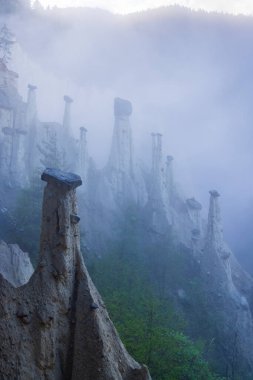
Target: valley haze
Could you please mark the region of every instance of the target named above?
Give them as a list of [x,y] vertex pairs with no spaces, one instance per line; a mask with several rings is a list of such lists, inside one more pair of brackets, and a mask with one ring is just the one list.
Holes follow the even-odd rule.
[[135,155],[149,166],[151,162],[151,146],[150,133],[159,132],[163,134],[164,154],[174,155],[176,179],[187,197],[195,196],[204,206],[207,214],[208,190],[216,187],[221,193],[225,235],[228,241],[244,265],[253,269],[251,257],[253,210],[253,191],[251,171],[253,162],[252,153],[253,130],[252,93],[253,87],[251,76],[253,57],[251,36],[253,32],[252,17],[236,16],[215,13],[197,12],[184,8],[173,6],[122,16],[98,9],[80,8],[41,10],[33,17],[24,22],[22,17],[12,17],[7,21],[16,36],[18,42],[12,63],[15,70],[19,72],[21,92],[25,95],[27,82],[32,82],[38,86],[39,116],[45,120],[61,120],[63,111],[62,94],[69,93],[74,100],[73,109],[73,124],[78,132],[79,126],[84,124],[88,130],[89,152],[100,168],[104,165],[108,155],[112,132],[113,120],[112,106],[114,97],[119,96],[132,100],[134,110],[131,122],[133,130]]

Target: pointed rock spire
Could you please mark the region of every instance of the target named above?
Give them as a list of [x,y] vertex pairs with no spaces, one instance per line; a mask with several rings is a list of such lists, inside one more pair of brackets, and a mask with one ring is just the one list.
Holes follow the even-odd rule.
[[110,188],[110,193],[112,190],[113,198],[118,202],[123,203],[127,200],[133,200],[137,198],[137,190],[135,181],[136,179],[136,168],[134,167],[133,160],[132,134],[130,122],[130,117],[132,113],[132,104],[127,100],[116,98],[114,101],[114,112],[115,120],[110,154],[107,166],[106,167],[107,183]]
[[37,88],[36,86],[29,84],[28,87],[28,91],[26,111],[25,118],[25,127],[28,134],[26,140],[23,139],[22,147],[20,149],[24,151],[25,163],[25,167],[26,174],[30,177],[33,173],[36,161],[36,140],[38,131],[37,130],[38,121],[37,110],[36,92]]
[[69,133],[71,128],[71,104],[73,103],[73,99],[66,95],[65,95],[63,99],[64,99],[65,105],[64,111],[63,124],[63,129],[64,133]]
[[204,250],[204,266],[212,270],[214,278],[218,279],[223,277],[223,279],[232,290],[233,287],[231,273],[230,260],[231,252],[224,240],[223,234],[223,230],[219,200],[220,194],[215,190],[210,190],[210,204],[209,209],[207,229],[205,245]]
[[132,113],[132,104],[127,100],[115,98],[114,103],[114,111],[115,121],[114,126],[112,143],[110,156],[109,161],[109,166],[123,173],[128,175],[132,175],[133,169],[132,154],[133,156],[132,147],[132,135],[130,123],[130,117]]
[[199,257],[201,283],[201,288],[204,292],[207,303],[206,311],[208,318],[213,318],[214,314],[216,319],[217,336],[220,337],[222,342],[233,342],[233,346],[227,345],[226,356],[222,360],[227,363],[227,367],[231,366],[231,373],[234,373],[234,367],[235,358],[234,354],[236,346],[236,359],[240,365],[240,371],[238,373],[240,379],[239,373],[243,367],[246,374],[252,373],[253,363],[252,359],[253,347],[253,329],[252,316],[248,302],[245,296],[247,293],[245,287],[242,293],[235,285],[233,281],[231,266],[231,261],[236,261],[223,239],[223,232],[219,202],[219,194],[215,189],[210,192],[210,203],[207,229],[206,242],[202,253]]
[[153,177],[158,179],[161,175],[162,163],[162,134],[158,133],[153,133],[151,134],[152,138],[152,169]]
[[165,177],[165,184],[168,196],[169,202],[171,205],[173,194],[174,185],[173,168],[173,160],[174,160],[173,156],[168,155],[166,160]]
[[208,247],[213,248],[220,252],[222,251],[224,245],[223,232],[222,222],[219,201],[220,194],[215,190],[211,190],[210,193],[210,201],[208,219],[206,242],[208,246]]
[[201,229],[202,231],[201,224],[201,220],[200,213],[202,209],[202,205],[194,198],[190,198],[186,200],[187,210],[188,208],[188,213],[193,224],[194,228],[193,236],[197,236],[197,229],[200,236],[201,232]]
[[84,181],[86,180],[88,168],[88,160],[87,141],[87,130],[85,127],[81,127],[80,130],[79,149],[79,172]]
[[163,196],[164,175],[162,150],[162,134],[158,133],[153,133],[151,134],[152,138],[152,188],[152,192],[153,196],[159,197]]

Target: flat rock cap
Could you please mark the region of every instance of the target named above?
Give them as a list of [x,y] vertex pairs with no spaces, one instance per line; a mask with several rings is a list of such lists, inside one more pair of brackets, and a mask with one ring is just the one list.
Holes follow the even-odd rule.
[[31,84],[27,84],[29,85],[27,86],[29,90],[33,91],[37,89],[37,86]]
[[130,101],[119,98],[115,98],[114,103],[114,112],[115,116],[130,116],[132,113],[132,105]]
[[174,157],[170,155],[168,155],[167,158],[167,163],[171,163],[174,159]]
[[216,190],[213,190],[209,191],[209,192],[211,196],[216,198],[219,197],[220,197],[220,195],[218,191]]
[[191,199],[187,199],[186,202],[188,207],[195,210],[200,210],[202,209],[202,205],[197,201],[196,202],[195,198],[189,198]]
[[69,189],[74,189],[82,185],[82,182],[81,177],[75,174],[71,173],[67,173],[55,168],[47,168],[42,174],[41,179],[46,182],[58,185],[63,185],[63,187],[67,187]]
[[73,99],[67,95],[63,95],[65,96],[63,98],[66,103],[72,103],[73,101]]

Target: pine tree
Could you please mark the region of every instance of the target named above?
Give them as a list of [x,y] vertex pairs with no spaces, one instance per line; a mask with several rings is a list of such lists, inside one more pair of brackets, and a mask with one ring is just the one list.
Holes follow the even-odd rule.
[[35,0],[33,4],[33,9],[38,12],[40,12],[44,10],[43,6],[42,5],[39,0]]
[[48,134],[47,141],[43,140],[41,144],[42,145],[37,145],[39,151],[41,155],[41,157],[40,161],[43,166],[43,168],[48,168],[48,167],[61,169],[62,170],[66,170],[65,153],[65,151],[58,146],[58,141],[56,133],[52,132]]
[[5,24],[1,29],[0,32],[0,62],[4,63],[6,65],[11,59],[11,48],[12,46],[15,42],[13,34],[10,31]]

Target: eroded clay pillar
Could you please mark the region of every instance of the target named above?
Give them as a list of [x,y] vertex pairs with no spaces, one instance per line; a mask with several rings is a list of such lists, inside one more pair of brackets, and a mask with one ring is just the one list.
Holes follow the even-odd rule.
[[27,103],[26,112],[26,126],[28,130],[33,124],[37,122],[37,106],[36,93],[37,87],[33,85],[29,84],[28,87]]
[[166,160],[165,175],[165,184],[169,200],[169,203],[171,203],[173,195],[174,182],[173,171],[173,162],[174,158],[171,156],[167,156]]
[[163,164],[162,161],[162,134],[158,133],[153,133],[151,134],[152,138],[152,177],[153,191],[158,193],[156,194],[161,194],[162,190],[162,186],[164,178]]
[[52,272],[54,277],[59,281],[63,280],[72,282],[74,264],[76,250],[80,243],[79,225],[78,227],[79,218],[77,214],[77,207],[75,189],[82,184],[81,178],[75,174],[65,173],[56,169],[46,169],[42,175],[42,180],[47,182],[44,192],[41,234],[41,244],[40,248],[41,256],[41,260],[47,268],[46,274],[48,270]]
[[223,242],[223,231],[219,201],[220,194],[215,190],[211,190],[213,191],[210,191],[210,197],[209,212],[208,217],[207,234],[206,238],[208,246],[213,247],[218,247],[222,246]]
[[66,95],[65,94],[64,99],[65,105],[63,121],[63,129],[64,133],[68,134],[70,132],[71,126],[71,104],[73,103],[73,99]]
[[37,87],[33,85],[29,84],[28,86],[28,90],[27,103],[25,117],[25,127],[27,134],[23,140],[22,144],[20,146],[21,154],[24,158],[26,175],[31,178],[33,175],[34,169],[37,164],[37,149],[36,145],[37,135],[37,127],[38,121],[37,108],[36,93]]
[[[210,204],[209,209],[207,231],[206,238],[206,242],[204,250],[206,256],[209,257],[209,262],[216,256],[223,267],[224,267],[227,278],[228,283],[231,289],[233,288],[231,274],[230,260],[231,252],[224,240],[223,230],[219,200],[220,195],[215,189],[210,192]],[[215,267],[211,270],[216,270],[215,265],[211,265]]]
[[88,160],[87,141],[87,130],[85,127],[81,127],[80,130],[79,149],[79,172],[83,180],[85,181],[87,177],[88,167]]
[[124,100],[119,98],[115,98],[114,103],[114,111],[115,121],[114,126],[112,143],[110,156],[109,161],[109,166],[127,175],[132,175],[133,170],[132,147],[132,135],[130,123],[130,117],[132,113],[132,104],[128,100]]

